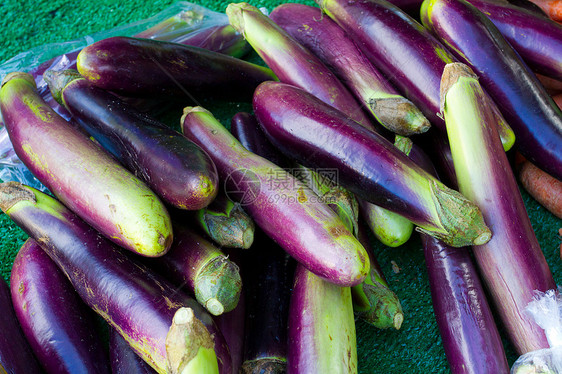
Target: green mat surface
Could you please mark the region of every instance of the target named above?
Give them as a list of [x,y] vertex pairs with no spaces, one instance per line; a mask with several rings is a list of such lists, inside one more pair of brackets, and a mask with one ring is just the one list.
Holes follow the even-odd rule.
[[[401,248],[392,249],[373,242],[373,248],[391,287],[401,299],[405,315],[405,321],[400,331],[380,331],[361,322],[357,322],[359,367],[361,373],[450,373],[433,312],[422,248],[419,238],[414,234],[412,240]],[[110,0],[73,2],[58,0],[45,1],[9,0],[0,4],[0,23],[2,43],[0,50],[0,61],[4,61],[27,49],[47,43],[67,41],[85,35],[146,18],[164,9],[174,2],[157,0],[143,2],[127,0],[116,2]],[[537,236],[558,285],[562,279],[562,269],[559,251],[560,242],[558,231],[562,223],[523,192],[523,196]],[[8,281],[13,258],[27,236],[4,215],[0,213],[0,270],[3,277]],[[251,111],[250,104],[230,104],[207,100],[202,103],[227,126],[232,115],[241,110]],[[206,1],[198,3],[218,11],[225,11],[228,1]],[[280,1],[252,1],[255,6],[266,7],[270,12]],[[510,364],[516,359],[516,355],[508,342],[503,339]],[[168,117],[177,120],[181,115],[180,111],[169,113]],[[395,262],[400,272],[393,272],[391,262]],[[256,61],[255,55],[249,57]],[[304,2],[313,5],[309,0]]]

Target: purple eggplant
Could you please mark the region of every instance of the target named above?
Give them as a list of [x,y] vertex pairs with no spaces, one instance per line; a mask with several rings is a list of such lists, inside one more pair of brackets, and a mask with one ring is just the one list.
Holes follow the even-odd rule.
[[17,318],[13,308],[10,291],[10,287],[6,283],[3,278],[0,278],[0,328],[2,332],[0,335],[0,373],[5,374],[41,374],[43,372],[34,355],[30,346],[21,329]]
[[289,311],[288,334],[287,374],[306,373],[316,373],[320,374],[329,373],[357,373],[357,356],[355,323],[352,304],[350,288],[336,286],[321,279],[299,264],[296,269]]
[[252,219],[243,209],[240,203],[232,201],[223,191],[219,191],[217,197],[206,207],[195,212],[193,220],[215,243],[222,247],[248,249],[252,244],[254,239],[255,225]]
[[178,291],[174,287],[139,264],[131,260],[118,248],[102,236],[59,202],[47,195],[16,182],[0,183],[0,208],[31,237],[40,242],[43,249],[68,278],[84,302],[102,317],[125,338],[132,348],[137,353],[159,373],[166,373],[168,364],[165,343],[175,312],[182,307],[188,307],[192,309],[215,337],[215,348],[222,374],[231,374],[230,354],[222,336],[215,326],[211,317],[195,300]]
[[562,181],[562,112],[527,66],[490,20],[476,8],[463,0],[425,0],[422,9],[422,21],[455,53],[459,60],[470,66],[478,75],[483,88],[490,94],[498,104],[505,118],[513,129],[517,138],[516,145],[519,152],[541,169]]
[[260,228],[270,236],[293,257],[322,278],[339,285],[347,286],[359,284],[368,273],[369,265],[365,250],[328,206],[319,201],[317,196],[303,184],[279,167],[247,150],[206,110],[200,107],[186,107],[181,122],[183,133],[207,151],[215,163],[229,195],[238,200]]
[[28,239],[20,249],[13,264],[11,275],[11,292],[15,311],[24,332],[36,356],[47,373],[58,374],[69,373],[90,373],[95,374],[110,373],[109,360],[106,350],[96,332],[92,316],[66,277],[34,239]]
[[77,57],[77,70],[95,86],[127,96],[157,96],[163,94],[184,95],[190,98],[201,98],[211,94],[219,95],[232,100],[244,100],[251,96],[256,86],[263,81],[277,79],[270,69],[228,56],[196,47],[182,45],[175,43],[124,37],[111,37],[97,42],[83,49]]
[[282,82],[300,87],[306,91],[311,93],[325,102],[343,111],[355,120],[370,127],[370,121],[352,95],[330,70],[313,54],[301,45],[255,7],[246,3],[232,4],[227,7],[226,12],[233,27],[241,33],[258,54],[273,71]]
[[447,64],[443,74],[442,93],[445,120],[459,187],[461,192],[473,200],[480,208],[493,233],[492,239],[486,244],[472,247],[484,283],[487,287],[508,335],[519,354],[550,347],[543,331],[524,310],[537,291],[545,292],[556,287],[550,270],[534,233],[514,176],[498,136],[493,115],[486,104],[484,93],[474,73],[464,63]]
[[[562,24],[554,21],[542,14],[510,4],[499,3],[491,0],[469,0],[467,1],[484,13],[494,24],[509,43],[534,71],[556,79],[562,79],[562,67],[560,63],[562,59]],[[525,1],[530,4],[535,5],[527,0]]]
[[148,259],[144,262],[178,285],[185,285],[196,298],[198,302],[214,315],[218,315],[233,310],[237,305],[242,287],[242,283],[238,266],[232,262],[215,246],[192,230],[176,223],[174,227],[175,238],[170,251],[164,256],[153,259]]
[[132,350],[130,346],[127,342],[115,329],[111,328],[109,340],[112,374],[157,374],[154,370]]
[[2,116],[17,155],[36,177],[56,196],[73,211],[106,236],[118,244],[130,250],[146,256],[160,256],[167,251],[172,241],[171,221],[167,211],[162,203],[150,189],[86,136],[70,126],[60,117],[40,98],[35,90],[35,83],[31,75],[24,73],[11,73],[4,79],[0,93],[0,105]]
[[383,126],[395,133],[407,136],[425,132],[430,128],[430,123],[414,104],[399,94],[367,59],[354,43],[352,39],[337,24],[327,17],[323,17],[321,9],[301,4],[290,3],[277,6],[270,16],[284,31],[313,53],[335,73],[355,96]]
[[232,374],[238,374],[243,363],[244,343],[245,320],[246,310],[245,294],[243,290],[236,308],[230,312],[224,313],[219,316],[215,317],[215,323],[223,335],[230,351],[232,362]]
[[75,120],[110,153],[144,182],[167,203],[177,208],[191,210],[204,209],[217,195],[218,177],[215,166],[206,153],[178,132],[148,116],[137,111],[110,93],[92,85],[74,70],[66,70],[59,72],[48,70],[43,77],[48,83],[53,97],[66,108]]
[[259,122],[274,145],[306,166],[321,168],[332,168],[338,170],[339,183],[365,200],[401,215],[418,225],[418,229],[458,247],[473,244],[482,244],[488,241],[491,235],[477,206],[457,192],[450,189],[421,169],[383,137],[362,127],[337,110],[298,88],[281,83],[265,82],[258,87],[254,96],[253,107]]
[[287,344],[287,326],[291,289],[295,264],[293,260],[279,247],[266,236],[262,231],[257,234],[257,242],[244,257],[241,262],[247,299],[245,330],[244,360],[241,373],[248,374],[270,373],[277,374],[286,373]]

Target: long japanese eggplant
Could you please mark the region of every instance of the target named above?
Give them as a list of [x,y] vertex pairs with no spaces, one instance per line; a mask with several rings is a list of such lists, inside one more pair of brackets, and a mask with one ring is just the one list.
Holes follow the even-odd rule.
[[469,0],[467,1],[485,14],[494,24],[509,43],[535,72],[557,79],[562,79],[562,67],[560,63],[562,59],[562,25],[544,16],[518,6],[487,0]]
[[222,247],[248,249],[252,244],[254,239],[255,225],[251,217],[247,214],[239,203],[232,201],[221,189],[213,201],[206,207],[194,213],[193,221],[216,243]]
[[112,374],[156,374],[156,372],[138,355],[133,351],[127,342],[115,329],[111,328],[109,337],[110,357]]
[[137,111],[112,94],[92,85],[75,70],[66,70],[58,72],[50,70],[44,74],[44,78],[48,83],[53,97],[66,108],[75,120],[111,154],[142,180],[168,204],[181,209],[196,210],[206,206],[217,196],[218,176],[214,164],[203,150],[176,131],[148,116]]
[[556,285],[532,227],[516,182],[498,136],[493,117],[484,99],[485,95],[473,71],[463,63],[447,64],[443,74],[442,89],[444,116],[460,191],[478,204],[493,233],[492,239],[486,244],[472,247],[483,280],[491,295],[493,302],[510,339],[519,354],[549,347],[544,331],[525,310],[528,303],[533,299],[535,292],[556,289]]
[[[348,33],[367,57],[403,95],[412,101],[430,121],[433,126],[445,131],[444,121],[438,115],[440,108],[439,86],[442,72],[446,63],[457,61],[453,54],[449,51],[419,23],[394,5],[384,0],[360,0],[356,1],[338,0],[316,0],[322,10]],[[509,149],[509,142],[513,143],[513,131],[505,121],[500,121],[500,131],[507,144],[505,149]],[[500,118],[500,111],[491,100],[490,105]]]
[[419,167],[383,137],[362,127],[334,108],[324,103],[301,89],[281,83],[265,82],[258,87],[254,96],[253,107],[259,122],[274,145],[306,166],[321,168],[338,168],[340,183],[361,198],[405,217],[417,225],[418,229],[457,247],[488,242],[491,235],[477,206],[456,191],[451,190]]
[[257,235],[256,245],[251,248],[249,252],[244,254],[241,264],[247,299],[245,330],[244,358],[241,373],[248,374],[270,373],[275,374],[285,373],[287,369],[287,327],[290,299],[295,263],[286,253],[261,231]]
[[200,99],[209,95],[219,96],[233,100],[248,100],[256,86],[263,81],[277,79],[270,69],[229,56],[195,47],[146,39],[122,37],[111,37],[97,42],[83,49],[77,57],[77,69],[85,78],[98,87],[127,96],[152,96],[164,94],[183,95],[191,99]]
[[537,166],[562,181],[562,113],[535,76],[514,49],[503,37],[500,32],[486,16],[473,6],[462,0],[425,0],[422,6],[422,22],[439,37],[460,60],[470,66],[478,75],[483,88],[489,93],[498,104],[505,118],[513,129],[516,136],[516,149]]
[[[232,374],[239,374],[243,362],[245,326],[246,307],[244,287],[241,293],[239,301],[236,307],[231,311],[215,317],[214,319],[217,326],[223,335],[230,351],[232,362]],[[237,260],[235,263],[239,263]]]
[[333,285],[319,278],[301,265],[297,265],[290,302],[288,330],[287,374],[314,373],[352,374],[357,373],[357,356],[355,323],[350,288]]
[[0,335],[0,373],[5,374],[18,374],[22,373],[37,374],[43,373],[42,369],[36,359],[29,344],[22,331],[13,308],[11,297],[10,288],[6,283],[3,278],[0,278],[0,328],[2,332]]
[[[16,182],[0,183],[0,208],[31,237],[40,243],[43,249],[68,278],[84,302],[102,317],[125,338],[132,348],[137,353],[159,373],[167,373],[168,360],[165,343],[175,312],[182,307],[189,307],[193,310],[214,336],[214,344],[222,374],[231,374],[230,354],[222,336],[216,328],[210,315],[193,299],[178,291],[171,285],[151,272],[145,267],[132,261],[118,248],[102,236],[59,202],[45,194]],[[186,352],[195,356],[197,352]]]
[[226,9],[231,25],[241,33],[254,49],[282,82],[300,87],[306,91],[311,93],[325,102],[343,111],[356,121],[368,126],[370,121],[359,104],[347,89],[328,68],[313,54],[285,32],[269,18],[263,14],[255,7],[246,3],[232,3]]
[[345,286],[355,285],[361,282],[368,273],[369,263],[365,250],[329,207],[318,200],[317,196],[301,182],[276,165],[248,151],[206,110],[200,107],[186,107],[181,122],[183,133],[207,151],[215,163],[229,195],[238,200],[260,228],[264,231],[292,256],[320,277],[338,285]]
[[159,256],[167,251],[172,241],[172,231],[170,217],[163,204],[149,188],[85,135],[70,126],[60,117],[40,98],[35,90],[35,83],[31,75],[24,73],[11,73],[4,79],[0,93],[0,107],[3,118],[16,154],[37,178],[58,198],[73,211],[103,234],[121,246],[145,256]]
[[242,284],[238,266],[229,260],[227,256],[211,243],[194,231],[183,225],[174,224],[175,239],[169,252],[164,256],[152,259],[148,259],[144,262],[178,285],[185,285],[196,298],[198,302],[206,308],[211,314],[216,315],[233,310],[237,305],[240,295]]
[[28,239],[20,249],[13,264],[11,275],[11,292],[15,311],[21,326],[37,358],[47,373],[54,374],[69,374],[88,373],[95,374],[110,373],[109,358],[95,327],[92,313],[84,304],[66,277],[34,239]]
[[395,133],[406,136],[426,132],[430,127],[430,123],[414,104],[399,94],[390,84],[387,80],[367,59],[344,30],[328,17],[323,17],[321,9],[301,4],[289,3],[276,7],[270,15],[271,19],[292,37],[313,53],[336,74],[355,96],[383,126]]

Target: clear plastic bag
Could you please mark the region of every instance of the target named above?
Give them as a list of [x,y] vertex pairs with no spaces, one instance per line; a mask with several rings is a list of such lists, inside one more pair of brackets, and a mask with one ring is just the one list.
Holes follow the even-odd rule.
[[534,320],[540,327],[544,329],[550,348],[529,352],[519,357],[511,369],[511,374],[562,374],[562,299],[560,289],[558,291],[554,290],[550,290],[545,293],[537,292],[535,297],[526,308],[526,312],[533,316]]
[[[11,72],[18,71],[28,72],[34,76],[39,93],[51,107],[64,118],[69,120],[70,116],[51,96],[46,83],[43,79],[43,74],[47,69],[61,70],[74,67],[78,53],[83,48],[99,40],[115,36],[135,36],[201,46],[206,47],[206,43],[213,43],[215,35],[224,31],[224,27],[230,27],[226,14],[213,11],[197,4],[181,1],[172,5],[158,14],[146,19],[100,32],[67,42],[48,44],[34,48],[19,54],[0,65],[0,80]],[[0,115],[0,180],[5,181],[17,181],[45,191],[46,189],[29,171],[18,158],[14,151]],[[220,52],[229,53],[228,48],[235,46],[236,53],[243,53],[244,48],[236,47],[236,43],[245,43],[242,37],[238,37],[232,32],[233,37],[225,42],[225,38],[221,38],[221,46],[212,45],[212,49]],[[193,38],[194,42],[190,43],[187,38]]]

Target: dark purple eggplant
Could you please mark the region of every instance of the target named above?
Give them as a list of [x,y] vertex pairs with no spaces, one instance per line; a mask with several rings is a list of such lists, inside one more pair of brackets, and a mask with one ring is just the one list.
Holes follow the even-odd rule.
[[238,266],[229,260],[227,256],[211,243],[192,230],[182,225],[174,224],[175,239],[169,252],[164,256],[153,259],[147,259],[145,263],[159,272],[177,285],[185,285],[192,295],[194,294],[198,302],[206,308],[211,314],[216,315],[233,310],[237,305],[242,287],[242,283]]
[[343,111],[355,120],[366,126],[370,126],[370,121],[352,95],[330,70],[313,54],[301,45],[255,7],[246,3],[231,3],[226,9],[231,25],[241,33],[258,54],[279,78],[282,82],[300,87],[325,102]]
[[154,370],[132,350],[130,346],[127,342],[115,329],[111,328],[109,341],[110,349],[110,354],[112,374],[157,374]]
[[460,191],[467,196],[479,206],[493,233],[492,239],[486,244],[472,247],[483,280],[489,291],[493,302],[510,339],[519,354],[549,347],[544,331],[525,310],[537,291],[543,292],[557,288],[532,227],[516,181],[502,146],[494,123],[495,119],[485,100],[485,95],[474,72],[463,63],[447,64],[443,74],[442,89],[444,116]]
[[148,116],[137,111],[114,95],[92,85],[74,70],[66,70],[59,72],[49,70],[43,75],[49,86],[53,97],[66,108],[75,120],[94,138],[118,160],[142,180],[167,203],[177,208],[192,210],[204,208],[215,198],[218,188],[218,176],[214,164],[203,150],[176,131]]
[[16,154],[29,169],[50,191],[73,211],[107,237],[121,246],[145,256],[160,256],[169,249],[172,241],[171,220],[165,207],[155,194],[143,183],[86,136],[72,127],[52,110],[40,97],[35,90],[35,83],[31,75],[24,73],[12,73],[4,78],[0,92],[0,105],[2,116]]
[[259,121],[271,142],[285,153],[290,155],[306,166],[338,169],[338,182],[361,198],[405,217],[418,226],[418,230],[440,238],[450,244],[458,247],[473,244],[482,244],[488,241],[491,235],[477,206],[457,192],[450,189],[424,171],[383,137],[362,127],[334,108],[324,103],[301,89],[281,83],[267,82],[259,86],[254,96],[254,110]]
[[231,354],[233,374],[239,374],[243,362],[244,346],[245,324],[246,306],[244,288],[240,296],[239,302],[234,310],[224,313],[219,316],[215,317],[215,323],[223,335],[228,346]]
[[330,68],[380,124],[395,133],[407,136],[425,132],[430,128],[430,123],[413,103],[399,94],[386,79],[367,59],[344,30],[328,17],[323,17],[321,9],[301,4],[289,3],[278,6],[274,9],[270,16],[283,30],[315,55]]
[[425,0],[422,9],[422,22],[439,37],[460,60],[470,66],[478,75],[483,88],[488,92],[499,105],[500,110],[514,131],[516,138],[516,147],[519,152],[541,169],[562,181],[562,112],[517,53],[503,37],[500,32],[486,16],[473,6],[462,0]]
[[16,182],[0,183],[0,208],[31,237],[40,241],[43,249],[65,274],[84,302],[102,317],[125,338],[132,348],[137,353],[159,373],[167,373],[167,357],[165,341],[176,312],[180,307],[188,307],[192,309],[215,337],[215,348],[222,374],[231,374],[231,365],[230,354],[222,336],[216,327],[210,315],[193,299],[178,291],[170,284],[151,272],[145,267],[132,261],[118,248],[102,236],[59,202],[47,195]]
[[241,264],[247,300],[245,328],[245,335],[244,358],[241,373],[248,374],[271,373],[286,373],[287,345],[287,326],[291,288],[295,264],[291,258],[260,230],[257,236],[255,245],[244,255]]
[[15,311],[21,326],[37,358],[47,373],[57,374],[70,373],[68,374],[88,373],[97,374],[110,373],[109,358],[95,327],[93,317],[66,277],[34,239],[28,239],[20,249],[13,264],[11,275],[11,293]]
[[260,228],[264,231],[293,257],[322,278],[342,286],[355,285],[362,282],[369,269],[368,259],[364,248],[348,230],[334,212],[317,197],[308,187],[278,166],[248,151],[206,110],[200,107],[186,107],[181,122],[182,130],[185,135],[207,151],[215,163],[229,195],[240,203]]
[[232,201],[223,191],[219,191],[217,197],[206,207],[195,212],[193,220],[215,243],[222,247],[248,249],[252,244],[254,239],[255,225],[252,219],[243,209],[240,203]]
[[3,278],[0,278],[0,329],[2,332],[0,335],[0,373],[5,374],[41,374],[43,372],[33,353],[31,348],[21,329],[17,318],[13,308],[10,291],[10,287],[6,283]]
[[77,70],[95,86],[127,96],[156,96],[164,94],[183,95],[191,99],[203,98],[209,95],[218,95],[231,100],[246,100],[251,96],[256,86],[263,81],[277,79],[270,69],[215,52],[205,50],[201,48],[154,40],[123,37],[111,37],[97,42],[83,49],[77,57]]
[[311,374],[340,373],[357,374],[357,357],[355,324],[350,287],[338,287],[319,278],[301,265],[297,265],[291,297],[289,313],[288,332],[287,370],[288,374],[305,373]]

